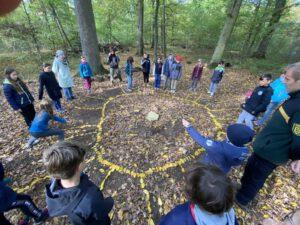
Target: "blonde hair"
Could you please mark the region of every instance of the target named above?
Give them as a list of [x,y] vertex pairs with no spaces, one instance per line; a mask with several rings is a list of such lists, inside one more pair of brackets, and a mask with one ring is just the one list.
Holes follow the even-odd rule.
[[45,111],[49,114],[51,115],[49,116],[53,116],[53,112],[52,103],[50,100],[46,99],[45,99],[41,101],[39,105],[40,111],[44,110]]

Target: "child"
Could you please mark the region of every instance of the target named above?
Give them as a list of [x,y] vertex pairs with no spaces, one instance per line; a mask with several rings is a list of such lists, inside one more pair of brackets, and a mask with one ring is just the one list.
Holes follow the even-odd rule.
[[36,111],[35,113],[34,104],[33,106],[34,99],[26,85],[18,76],[18,75],[15,69],[11,68],[6,68],[5,70],[5,74],[6,78],[4,79],[3,86],[3,91],[8,103],[9,103],[12,108],[17,112],[21,113],[28,127],[30,127],[31,124],[35,116]]
[[51,98],[58,113],[63,113],[66,111],[62,108],[60,100],[62,98],[61,89],[56,79],[54,74],[51,70],[51,64],[45,63],[43,65],[43,71],[39,76],[39,100],[43,100],[44,85],[45,87],[49,97]]
[[62,141],[53,145],[43,153],[43,159],[46,169],[53,177],[50,184],[46,185],[46,201],[50,217],[67,215],[73,224],[79,225],[110,225],[110,219],[108,215],[112,208],[114,203],[113,199],[110,197],[105,199],[102,193],[96,185],[92,182],[91,182],[86,174],[82,172],[84,163],[85,149],[84,149],[73,143]]
[[217,87],[220,81],[221,81],[224,74],[224,61],[220,61],[217,67],[214,69],[213,74],[211,78],[211,82],[208,93],[209,93],[211,97],[214,95],[217,89]]
[[229,178],[220,170],[216,167],[209,165],[200,165],[200,166],[190,171],[187,176],[186,183],[186,192],[189,202],[177,206],[170,212],[160,220],[159,225],[237,225],[238,223],[236,219],[234,209],[232,208],[234,199],[234,188]]
[[25,147],[27,148],[31,148],[36,140],[41,137],[45,137],[57,135],[60,141],[64,139],[64,133],[61,129],[57,128],[48,128],[48,124],[50,120],[53,120],[62,123],[66,123],[65,119],[54,116],[51,102],[47,100],[42,100],[40,104],[40,111],[37,115],[33,121],[31,126],[29,130],[31,135],[31,136],[27,143]]
[[151,67],[151,63],[149,57],[150,56],[146,53],[144,53],[143,58],[141,61],[142,70],[144,78],[144,82],[145,86],[147,86],[149,82],[149,76]]
[[108,56],[108,62],[110,66],[110,81],[113,86],[114,77],[115,79],[115,74],[117,74],[117,78],[119,78],[120,82],[122,81],[121,72],[119,68],[119,65],[120,59],[116,54],[116,49],[114,48],[112,48],[111,51]]
[[282,75],[271,83],[270,86],[273,90],[273,94],[271,98],[271,101],[267,107],[265,112],[263,116],[257,121],[257,125],[261,126],[269,119],[276,108],[289,97],[286,86],[283,82],[284,80],[284,74],[282,74]]
[[203,70],[203,66],[202,59],[199,59],[197,64],[195,66],[193,70],[192,77],[191,76],[192,82],[190,89],[192,91],[196,91],[197,85],[201,78]]
[[241,124],[234,124],[227,127],[227,140],[221,141],[215,141],[205,137],[198,133],[196,129],[187,121],[183,119],[182,121],[183,125],[186,129],[189,134],[193,139],[195,141],[206,150],[204,157],[203,162],[208,164],[212,164],[220,168],[224,173],[228,173],[232,166],[237,166],[242,164],[244,160],[248,155],[249,151],[244,145],[252,141],[255,134],[253,130],[246,126]]
[[44,222],[48,217],[48,213],[47,209],[43,210],[38,209],[34,203],[29,195],[21,194],[16,193],[14,190],[7,186],[7,180],[9,179],[4,180],[4,169],[2,164],[0,161],[0,203],[1,201],[0,208],[0,224],[3,225],[13,225],[5,218],[4,213],[14,209],[20,209],[28,218],[25,220],[21,220],[18,225],[25,225],[29,224],[29,222],[30,218],[34,218],[36,224],[44,224]]
[[171,80],[171,93],[175,93],[176,92],[177,84],[180,79],[182,76],[182,63],[181,65],[182,57],[178,55],[175,58],[175,62],[172,64],[170,76]]
[[164,87],[165,91],[166,89],[170,89],[171,78],[170,80],[171,69],[174,62],[174,58],[173,54],[169,54],[168,58],[166,59],[164,64],[163,65],[164,82]]
[[86,60],[86,57],[84,56],[81,57],[81,62],[79,68],[81,78],[83,78],[84,87],[87,91],[88,94],[91,94],[91,85],[92,81],[91,78],[93,75],[92,70],[89,64]]
[[133,84],[133,66],[134,60],[132,56],[129,56],[127,59],[127,61],[125,65],[125,73],[127,77],[127,90],[128,92],[132,92]]
[[158,57],[157,61],[154,65],[153,72],[154,77],[155,75],[155,81],[154,86],[155,90],[158,90],[160,88],[161,78],[162,71],[163,65],[162,61],[160,57]]
[[246,101],[242,106],[243,111],[242,112],[239,116],[237,120],[237,123],[244,123],[253,130],[253,124],[252,122],[259,114],[260,113],[265,111],[269,103],[270,103],[271,97],[273,93],[273,89],[269,85],[272,79],[272,75],[268,74],[266,74],[259,78],[259,86],[255,88],[250,98],[246,100]]
[[65,96],[68,102],[74,99],[76,99],[75,98],[72,91],[73,83],[73,78],[71,74],[69,66],[65,56],[65,53],[61,50],[57,50],[55,58],[53,62],[52,70],[56,76],[58,80],[59,85],[63,90]]

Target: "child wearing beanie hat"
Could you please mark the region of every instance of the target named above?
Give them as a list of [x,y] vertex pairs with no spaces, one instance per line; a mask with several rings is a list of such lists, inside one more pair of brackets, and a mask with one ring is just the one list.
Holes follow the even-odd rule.
[[207,164],[211,164],[216,166],[220,168],[224,173],[228,173],[232,166],[238,166],[242,164],[245,159],[248,155],[249,151],[247,147],[244,146],[248,143],[251,142],[255,134],[253,130],[247,126],[242,124],[232,124],[227,127],[227,140],[219,141],[212,140],[203,136],[187,121],[183,119],[182,122],[187,131],[194,141],[195,141],[202,147],[206,150],[202,161]]

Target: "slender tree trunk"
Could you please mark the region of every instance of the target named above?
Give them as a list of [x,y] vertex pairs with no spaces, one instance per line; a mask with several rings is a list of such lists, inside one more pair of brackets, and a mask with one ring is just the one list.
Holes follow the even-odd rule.
[[212,64],[217,62],[221,60],[223,56],[224,51],[226,47],[226,45],[230,37],[234,27],[242,4],[242,0],[232,0],[228,8],[227,14],[227,18],[225,22],[225,24],[219,38],[219,40],[215,49],[210,63]]
[[149,48],[154,49],[154,44],[155,34],[155,4],[156,0],[152,0],[152,12],[154,12],[153,14],[152,21],[152,26],[151,41],[151,47]]
[[155,11],[154,15],[155,13],[154,20],[154,61],[156,62],[158,55],[158,14],[159,10],[160,2],[159,0],[155,0]]
[[254,33],[254,29],[256,25],[258,22],[258,15],[261,4],[261,0],[260,0],[256,3],[255,8],[252,20],[250,24],[249,29],[247,33],[248,34],[245,42],[244,43],[242,51],[243,51],[243,55],[247,55],[249,54],[248,49],[249,51],[250,40],[251,40]]
[[162,18],[162,51],[165,59],[166,57],[167,46],[166,43],[166,5],[165,0],[163,0],[162,5],[163,9],[162,7],[162,15],[163,13]]
[[74,49],[67,35],[64,30],[59,18],[56,12],[54,5],[49,1],[49,3],[48,1],[50,7],[52,11],[52,15],[55,21],[60,32],[62,37],[66,42],[72,51],[74,50]]
[[96,29],[92,4],[91,0],[74,0],[75,10],[76,15],[79,27],[80,38],[81,42],[82,50],[92,68],[94,73],[97,74],[103,75],[104,69],[100,61],[100,54],[98,46],[98,40],[97,36]]
[[144,0],[138,0],[138,29],[137,33],[138,37],[137,49],[137,54],[138,56],[142,56],[144,51],[143,31],[144,19]]
[[40,60],[42,59],[41,56],[40,46],[38,42],[37,36],[36,35],[36,31],[33,25],[29,14],[26,8],[26,6],[23,0],[22,1],[23,8],[27,18],[29,27],[30,27],[31,35],[35,46],[40,59]]
[[271,18],[270,22],[267,28],[267,31],[262,38],[257,50],[253,55],[253,57],[260,58],[265,58],[266,56],[267,50],[271,40],[273,34],[275,30],[275,27],[278,23],[284,11],[287,1],[288,0],[276,0],[274,11]]

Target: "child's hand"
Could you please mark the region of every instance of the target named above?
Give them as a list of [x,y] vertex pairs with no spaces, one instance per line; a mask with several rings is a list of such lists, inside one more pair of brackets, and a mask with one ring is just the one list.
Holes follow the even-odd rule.
[[182,118],[182,123],[185,128],[186,126],[186,128],[191,126],[191,125],[187,120],[183,119]]

